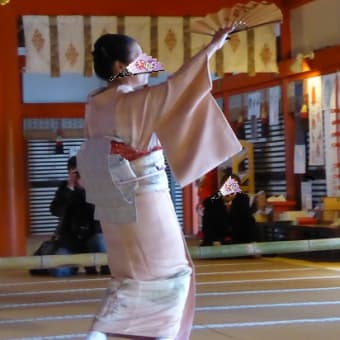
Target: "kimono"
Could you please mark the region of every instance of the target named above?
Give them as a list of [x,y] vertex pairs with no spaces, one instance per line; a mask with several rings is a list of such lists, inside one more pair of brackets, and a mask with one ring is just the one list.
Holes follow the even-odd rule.
[[[97,218],[101,221],[107,250],[108,261],[112,276],[110,286],[91,328],[104,333],[133,337],[137,336],[184,340],[189,339],[194,315],[195,282],[193,265],[171,199],[166,179],[163,152],[177,181],[182,186],[188,185],[241,150],[241,146],[212,95],[207,54],[203,51],[160,85],[133,90],[127,86],[108,88],[89,97],[85,117],[88,139],[82,146],[77,156],[78,167],[87,193],[87,200],[96,204]],[[109,151],[112,140],[131,146],[137,151],[146,151],[146,155],[131,162]],[[164,150],[159,150],[160,144]]]

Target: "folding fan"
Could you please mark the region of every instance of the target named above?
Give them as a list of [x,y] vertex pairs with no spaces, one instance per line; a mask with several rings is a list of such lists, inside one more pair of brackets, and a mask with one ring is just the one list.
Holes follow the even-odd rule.
[[131,63],[121,72],[117,74],[112,76],[109,81],[112,81],[117,78],[121,78],[123,77],[136,75],[146,73],[152,73],[162,71],[164,71],[164,67],[157,59],[147,55],[147,54],[143,53],[135,60]]
[[127,70],[133,75],[144,73],[150,73],[155,72],[164,71],[164,67],[163,66],[157,59],[147,55],[148,54],[141,54],[137,59],[127,66]]
[[215,13],[209,13],[203,18],[195,21],[191,23],[190,32],[203,34],[212,35],[219,29],[229,27],[232,29],[232,33],[238,32],[244,30],[250,29],[267,24],[281,22],[283,18],[281,10],[273,3],[271,3],[264,1],[256,2],[258,1],[251,1],[245,4],[241,4],[239,3],[230,8],[223,8]]

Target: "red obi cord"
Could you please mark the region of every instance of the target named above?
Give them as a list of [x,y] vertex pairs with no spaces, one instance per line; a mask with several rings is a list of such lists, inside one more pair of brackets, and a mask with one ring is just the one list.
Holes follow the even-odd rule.
[[138,151],[132,147],[126,144],[121,142],[111,141],[111,154],[118,154],[129,161],[132,161],[137,159],[143,156],[145,156],[149,154],[154,151],[163,149],[159,146],[154,147],[150,150],[144,150]]

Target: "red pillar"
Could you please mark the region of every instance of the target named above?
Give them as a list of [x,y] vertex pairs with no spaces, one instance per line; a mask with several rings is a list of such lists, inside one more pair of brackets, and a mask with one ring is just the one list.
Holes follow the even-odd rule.
[[195,187],[195,184],[191,184],[183,188],[183,231],[186,236],[192,236],[197,233],[198,229],[198,217],[196,211],[196,205],[198,201],[197,190]]
[[289,59],[291,56],[291,41],[290,20],[290,10],[287,6],[282,8],[283,16],[283,21],[281,25],[280,43],[279,58],[281,60]]
[[0,244],[0,256],[16,256],[25,254],[26,229],[27,191],[25,184],[24,144],[22,127],[21,112],[21,101],[20,84],[19,63],[17,53],[17,17],[15,7],[11,1],[8,5],[0,6],[0,39],[1,43],[0,64],[0,180],[1,231]]

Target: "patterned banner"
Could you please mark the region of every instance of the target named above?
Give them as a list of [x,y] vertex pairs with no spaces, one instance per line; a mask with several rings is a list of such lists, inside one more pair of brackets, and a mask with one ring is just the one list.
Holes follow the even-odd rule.
[[232,34],[229,41],[225,44],[223,49],[224,57],[224,63],[223,68],[225,73],[248,73],[248,60],[247,37],[247,33],[244,31],[236,34]]
[[262,72],[273,72],[277,73],[278,69],[277,62],[276,42],[275,25],[265,25],[254,29],[254,47],[255,69],[255,73]]
[[25,34],[26,58],[26,72],[31,73],[41,73],[50,74],[50,66],[51,62],[50,45],[49,16],[23,16],[23,25]]
[[309,112],[309,165],[313,165],[316,166],[320,165],[324,165],[324,144],[323,124],[321,104],[321,77],[319,76],[317,77],[309,78],[307,87],[309,100],[308,104]]
[[337,87],[338,81],[339,83],[338,74],[330,74],[328,75],[322,76],[322,96],[323,100],[322,105],[324,109],[325,139],[325,163],[327,192],[327,196],[340,196],[340,189],[339,166],[340,161],[339,154],[340,146],[338,142],[339,138],[337,131],[340,125],[336,124],[339,113],[339,100],[336,100],[336,96],[339,95]]
[[337,148],[334,144],[334,137],[331,136],[335,133],[335,125],[332,123],[335,119],[335,113],[328,109],[327,108],[324,112],[325,136],[325,166],[326,176],[327,196],[340,196],[339,184],[339,178],[337,177],[338,169],[336,165],[338,161],[337,158]]
[[83,16],[58,16],[57,19],[58,35],[59,57],[60,73],[83,73],[85,64],[84,59],[85,54],[84,37],[84,23]]
[[[52,76],[58,76],[62,73],[79,73],[88,76],[92,75],[91,52],[95,41],[102,35],[106,33],[120,33],[130,35],[138,41],[145,52],[159,59],[165,66],[167,72],[175,72],[190,55],[194,55],[212,40],[210,36],[189,32],[190,23],[199,17],[190,17],[110,16],[94,16],[90,17],[74,16],[23,16],[27,53],[26,58],[27,72],[51,73]],[[248,73],[253,75],[257,72],[277,72],[276,55],[276,37],[274,31],[274,25],[269,25],[249,31],[233,34],[229,42],[210,59],[210,66],[212,74],[221,76],[225,73]]]
[[151,55],[151,18],[143,16],[125,16],[125,34],[126,34],[136,39],[141,46],[144,52]]
[[90,18],[91,24],[91,31],[92,47],[94,43],[100,36],[101,36],[108,33],[117,33],[117,17],[113,16],[94,16]]
[[172,73],[178,70],[179,67],[183,64],[184,60],[183,35],[183,17],[158,17],[158,58],[165,68],[166,72]]

